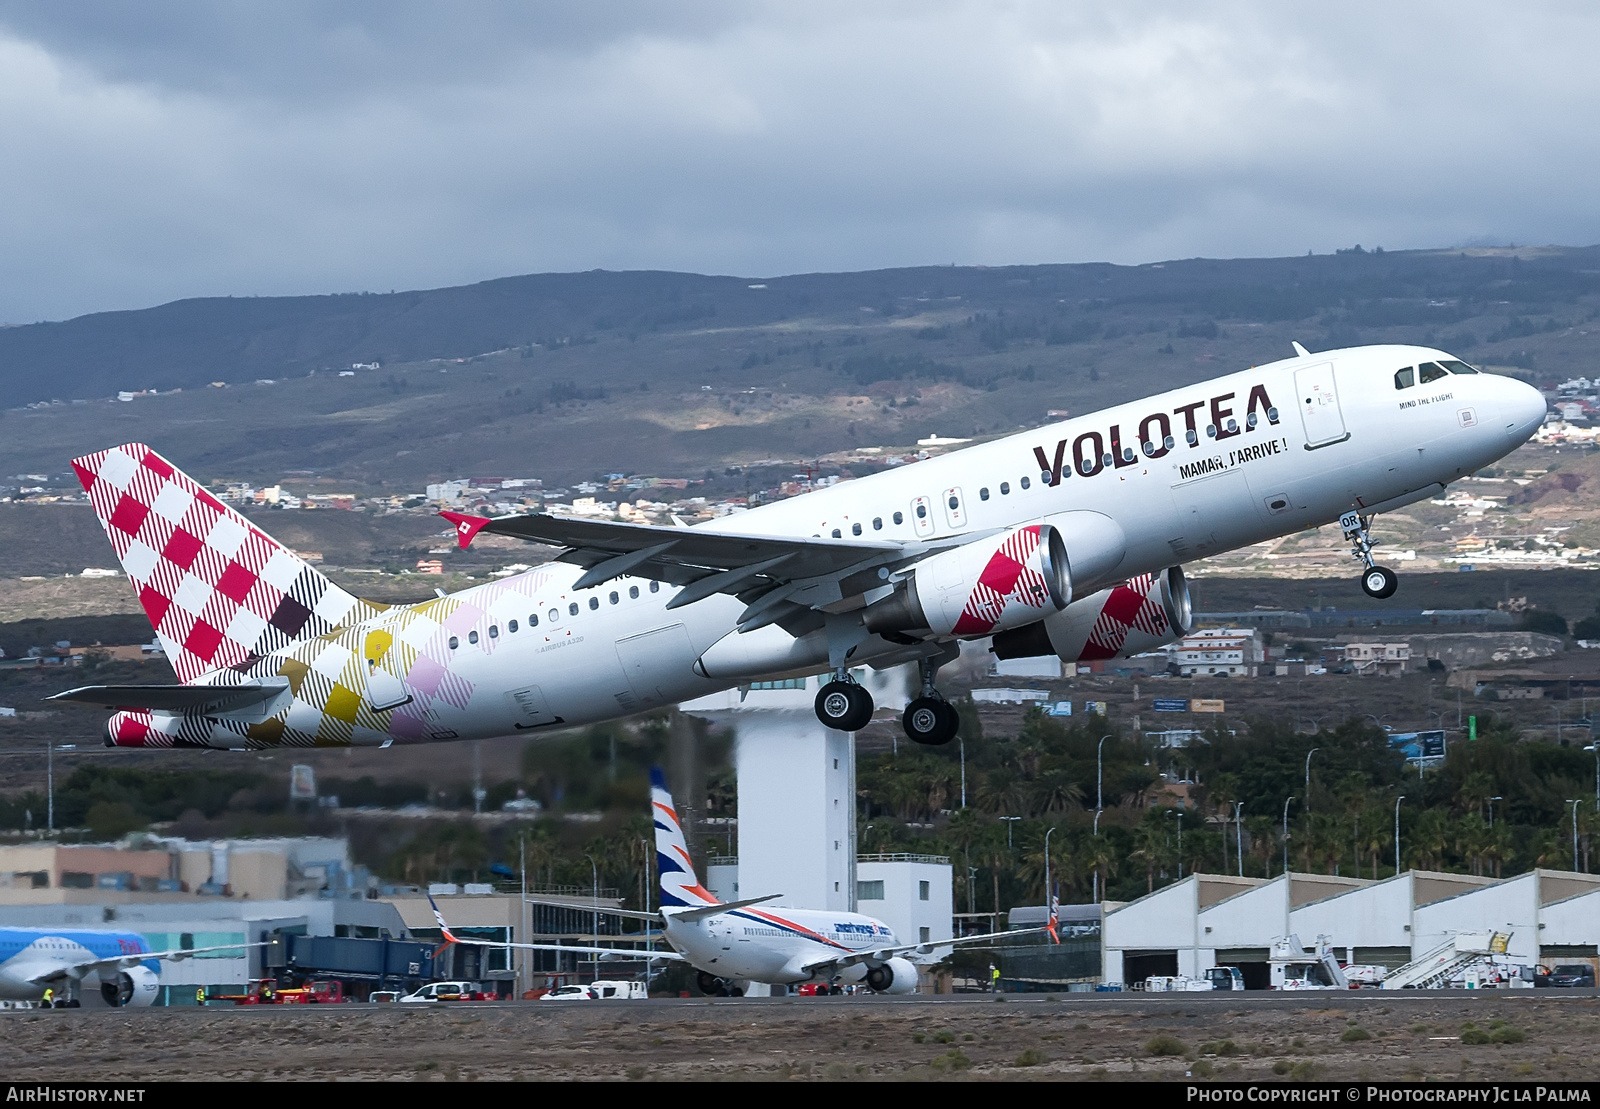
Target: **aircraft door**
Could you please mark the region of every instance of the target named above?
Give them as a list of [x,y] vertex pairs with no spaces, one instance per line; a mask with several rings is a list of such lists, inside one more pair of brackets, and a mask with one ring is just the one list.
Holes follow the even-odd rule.
[[966,526],[964,507],[960,488],[954,487],[944,490],[940,497],[944,504],[947,522],[952,529],[961,530]]
[[410,702],[412,698],[400,678],[385,668],[384,663],[393,642],[393,636],[388,631],[376,630],[369,633],[365,639],[363,651],[367,671],[366,696],[369,706],[375,711],[383,711],[399,707]]
[[925,496],[919,496],[913,500],[911,507],[916,536],[927,537],[933,535],[936,529],[931,500]]
[[1183,559],[1208,556],[1259,539],[1263,532],[1263,511],[1259,511],[1243,471],[1236,469],[1212,475],[1174,487],[1172,491],[1182,537],[1180,551],[1175,545],[1175,552]]
[[684,624],[678,623],[622,639],[616,643],[617,653],[629,685],[643,708],[654,706],[670,701],[670,685],[690,674],[696,655]]
[[1344,422],[1337,392],[1332,362],[1299,369],[1295,374],[1296,389],[1308,448],[1315,448],[1341,442],[1351,437]]

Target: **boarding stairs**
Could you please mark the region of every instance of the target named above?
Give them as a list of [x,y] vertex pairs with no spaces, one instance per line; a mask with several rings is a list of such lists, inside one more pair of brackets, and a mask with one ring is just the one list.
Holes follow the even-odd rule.
[[1511,933],[1485,932],[1460,932],[1417,959],[1389,973],[1382,982],[1381,988],[1386,990],[1443,988],[1448,986],[1452,978],[1474,964],[1506,952]]

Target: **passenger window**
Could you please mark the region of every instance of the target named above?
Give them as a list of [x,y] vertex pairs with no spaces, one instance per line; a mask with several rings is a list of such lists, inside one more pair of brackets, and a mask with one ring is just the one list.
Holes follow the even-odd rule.
[[1192,429],[1188,429],[1185,434],[1185,438],[1188,445],[1192,447],[1197,445],[1198,441],[1198,434]]
[[575,602],[571,602],[568,607],[569,615],[575,616],[579,614],[579,605]]
[[1010,489],[1009,483],[1003,481],[999,486],[1000,495],[1009,495]]
[[513,634],[518,631],[518,620],[513,619],[508,622],[508,631]]
[[630,599],[637,599],[640,595],[638,586],[634,585],[629,587],[629,593]]
[[859,537],[862,533],[862,527],[860,523],[856,523],[852,525],[852,534]]
[[980,501],[986,501],[991,498],[987,487],[982,487],[979,491]]
[[873,526],[874,530],[882,530],[883,526],[882,518],[878,517],[873,519]]
[[459,639],[454,636],[449,637],[448,645],[450,650],[456,650],[459,646]]
[[831,532],[831,536],[836,539],[842,538],[841,530],[837,528],[833,528]]
[[1395,388],[1400,390],[1412,387],[1415,383],[1415,375],[1413,367],[1407,367],[1396,372],[1394,376]]
[[1215,438],[1217,434],[1217,429],[1215,425],[1209,424],[1205,426],[1205,435],[1210,438]]
[[589,607],[592,611],[598,609],[600,605],[599,597],[589,597]]
[[897,525],[903,524],[903,514],[897,510],[892,516],[893,522]]
[[615,591],[611,591],[609,594],[609,604],[615,605],[619,603],[619,594]]
[[659,592],[660,584],[658,581],[652,580],[649,584],[649,590],[651,593],[655,593]]
[[479,636],[476,630],[469,632],[468,641],[471,644],[477,644],[479,640]]
[[1030,479],[1025,476],[1020,479],[1019,484],[1021,489],[1026,490],[1030,487]]
[[499,634],[498,626],[490,626],[488,632],[490,639],[498,638]]
[[1163,445],[1166,450],[1172,450],[1175,446],[1175,439],[1170,435],[1164,436]]
[[1450,372],[1456,374],[1477,374],[1479,371],[1467,364],[1458,360],[1447,360],[1439,363]]
[[528,618],[528,625],[530,629],[538,626],[539,618],[536,614],[530,614]]
[[1421,383],[1429,383],[1440,380],[1449,375],[1439,364],[1429,362],[1421,364],[1418,368]]

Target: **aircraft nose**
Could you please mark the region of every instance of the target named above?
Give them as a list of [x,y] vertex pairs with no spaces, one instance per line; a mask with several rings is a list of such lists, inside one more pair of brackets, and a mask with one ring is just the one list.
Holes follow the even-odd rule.
[[1530,438],[1543,422],[1547,412],[1547,404],[1542,394],[1532,386],[1516,379],[1506,378],[1504,382],[1503,416],[1507,436],[1521,442]]

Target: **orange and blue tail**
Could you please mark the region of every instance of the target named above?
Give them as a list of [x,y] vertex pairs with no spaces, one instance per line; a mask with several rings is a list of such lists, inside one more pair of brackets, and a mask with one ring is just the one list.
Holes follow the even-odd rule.
[[663,908],[685,907],[696,908],[720,904],[719,900],[701,885],[696,875],[681,824],[663,774],[659,768],[651,768],[652,807],[660,888],[660,903]]
[[380,611],[344,591],[144,444],[132,443],[80,457],[71,463],[180,681],[189,684],[210,671],[239,665],[299,640],[321,635],[353,619],[363,619]]

